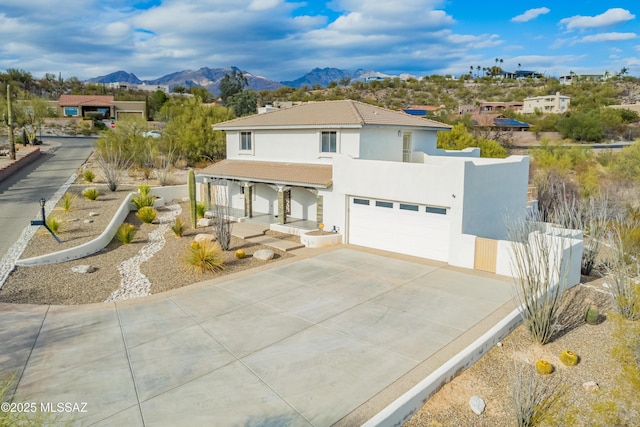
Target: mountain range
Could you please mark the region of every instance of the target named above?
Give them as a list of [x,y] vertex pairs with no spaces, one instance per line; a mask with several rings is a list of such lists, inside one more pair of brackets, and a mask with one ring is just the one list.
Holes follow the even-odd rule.
[[[284,86],[299,88],[305,85],[311,87],[315,85],[325,87],[332,82],[339,82],[344,79],[349,79],[350,82],[397,77],[373,71],[358,70],[351,71],[334,68],[316,68],[296,80],[278,82],[261,76],[257,76],[236,67],[216,68],[203,67],[197,70],[187,70],[171,73],[153,80],[140,80],[135,74],[124,71],[119,71],[86,80],[87,83],[122,83],[156,85],[168,85],[170,89],[177,86],[188,88],[193,86],[206,88],[210,92],[215,95],[219,94],[219,87],[221,79],[227,74],[231,74],[234,70],[241,73],[247,78],[248,88],[258,91],[265,90],[274,90]],[[400,76],[405,78],[408,76]]]

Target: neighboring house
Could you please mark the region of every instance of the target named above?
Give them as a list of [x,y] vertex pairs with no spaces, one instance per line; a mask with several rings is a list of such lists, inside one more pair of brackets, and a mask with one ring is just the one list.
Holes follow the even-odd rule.
[[240,118],[214,125],[214,129],[226,131],[227,159],[207,167],[198,174],[197,181],[203,188],[225,197],[240,220],[271,220],[273,229],[295,231],[296,223],[314,228],[322,222],[325,231],[340,232],[343,242],[447,262],[472,269],[476,236],[492,239],[507,239],[505,217],[523,218],[527,203],[529,160],[527,156],[512,156],[506,159],[479,158],[479,149],[444,151],[436,148],[437,132],[451,130],[449,125],[351,100],[304,104],[286,109]]
[[478,112],[481,114],[489,114],[502,111],[509,109],[516,111],[520,111],[523,107],[523,103],[515,101],[511,102],[485,102],[487,101],[479,103]]
[[403,112],[410,115],[422,117],[427,117],[436,116],[441,111],[446,113],[446,107],[443,105],[438,106],[420,105],[411,105],[406,108],[402,109]]
[[523,70],[518,70],[514,71],[508,72],[503,72],[502,77],[508,79],[521,79],[532,78],[536,79],[539,78],[543,78],[544,76],[543,74],[535,71]]
[[136,84],[124,82],[113,82],[109,83],[103,83],[103,85],[109,88],[114,89],[120,89],[137,91],[141,91],[152,92],[161,91],[165,93],[165,94],[169,94],[170,90],[169,85],[158,85]]
[[476,127],[499,131],[525,131],[529,129],[530,124],[506,117],[500,114],[472,114],[471,117],[472,122]]
[[607,72],[603,73],[571,73],[559,76],[559,82],[562,84],[571,84],[575,81],[591,81],[598,82],[607,80],[611,75]]
[[555,113],[557,114],[566,112],[569,110],[570,102],[570,96],[562,95],[557,91],[555,95],[549,95],[525,98],[522,113],[530,114],[539,111],[543,113]]
[[61,95],[57,103],[58,115],[65,117],[87,117],[92,116],[99,119],[108,118],[122,119],[127,116],[134,116],[146,118],[146,101],[115,101],[114,96],[100,95]]
[[495,114],[508,109],[516,111],[520,111],[523,107],[523,102],[514,101],[508,102],[496,102],[482,101],[476,105],[466,104],[460,104],[458,108],[458,112],[460,115],[469,114],[473,115],[486,114]]

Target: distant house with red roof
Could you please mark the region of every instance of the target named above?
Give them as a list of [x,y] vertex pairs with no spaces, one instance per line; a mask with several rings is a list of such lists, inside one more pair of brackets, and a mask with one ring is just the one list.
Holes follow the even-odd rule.
[[146,101],[116,101],[113,95],[71,95],[65,94],[61,95],[57,103],[58,114],[65,117],[93,117],[99,119],[105,119],[114,118],[117,120],[126,117],[136,116],[146,118]]

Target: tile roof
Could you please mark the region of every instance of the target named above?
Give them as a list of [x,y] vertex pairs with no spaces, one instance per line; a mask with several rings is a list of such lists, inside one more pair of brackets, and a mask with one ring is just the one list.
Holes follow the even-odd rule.
[[277,162],[234,160],[227,159],[213,164],[200,171],[198,175],[208,175],[218,178],[222,178],[279,184],[301,185],[314,187],[329,188],[332,184],[332,165]]
[[452,128],[449,125],[432,120],[411,116],[399,111],[395,111],[352,100],[339,100],[307,103],[280,110],[239,118],[214,125],[214,129],[221,130],[253,129],[258,128],[283,129],[292,128],[358,128],[368,125],[396,126],[405,127],[442,130]]
[[58,104],[61,106],[78,106],[82,105],[93,106],[112,106],[114,102],[114,97],[109,95],[62,95],[59,97]]

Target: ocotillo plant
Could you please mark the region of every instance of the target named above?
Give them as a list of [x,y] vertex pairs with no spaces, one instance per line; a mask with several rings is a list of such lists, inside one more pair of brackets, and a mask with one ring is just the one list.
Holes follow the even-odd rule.
[[188,174],[188,186],[190,205],[190,209],[192,226],[195,230],[197,223],[197,209],[196,192],[195,177],[195,173],[193,169],[189,169]]

